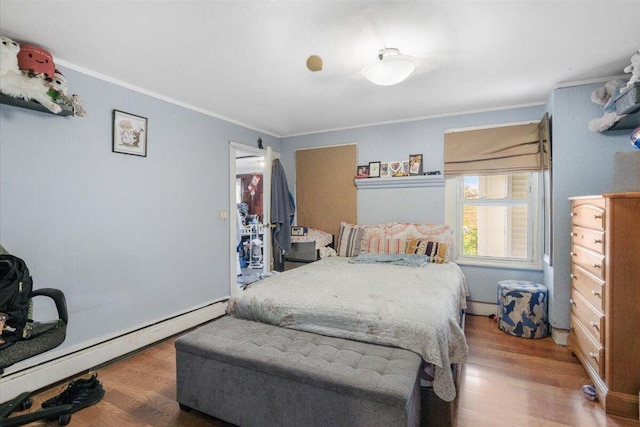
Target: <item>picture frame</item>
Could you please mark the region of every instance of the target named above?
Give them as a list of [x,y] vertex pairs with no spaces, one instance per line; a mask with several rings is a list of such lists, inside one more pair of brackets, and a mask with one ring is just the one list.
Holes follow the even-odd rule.
[[291,236],[302,236],[306,235],[306,227],[296,226],[291,226]]
[[357,170],[356,177],[361,178],[367,178],[369,175],[369,165],[359,165],[357,168]]
[[377,161],[373,162],[369,162],[369,177],[372,178],[376,178],[380,177],[381,162],[380,161]]
[[381,162],[380,171],[380,177],[389,177],[391,176],[389,172],[389,162]]
[[388,172],[389,176],[395,177],[402,176],[403,172],[403,162],[401,161],[390,161],[392,162],[388,162]]
[[413,176],[414,175],[423,175],[423,154],[410,154],[409,159],[409,175]]
[[402,163],[402,175],[400,176],[409,176],[410,169],[410,165],[408,160],[404,160]]
[[147,118],[117,110],[113,110],[113,119],[112,152],[137,156],[147,157],[147,137],[148,127]]

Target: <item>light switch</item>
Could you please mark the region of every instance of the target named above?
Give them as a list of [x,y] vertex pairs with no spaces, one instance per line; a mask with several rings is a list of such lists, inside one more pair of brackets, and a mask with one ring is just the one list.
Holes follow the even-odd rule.
[[228,220],[228,211],[222,210],[220,210],[219,213],[219,219],[220,221],[224,221]]

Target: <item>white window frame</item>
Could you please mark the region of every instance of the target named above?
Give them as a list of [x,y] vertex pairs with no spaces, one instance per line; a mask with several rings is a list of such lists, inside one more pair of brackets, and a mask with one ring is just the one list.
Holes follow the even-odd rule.
[[[542,187],[541,183],[542,173],[536,172],[531,172],[527,202],[529,222],[528,227],[528,258],[524,259],[484,256],[471,256],[463,254],[463,235],[462,231],[464,206],[464,176],[448,177],[445,181],[445,196],[446,200],[445,209],[446,223],[459,232],[455,233],[454,259],[456,264],[529,270],[542,270],[542,249],[540,245],[543,240],[541,234],[543,230],[540,224],[543,224],[542,209],[543,203],[541,191]],[[503,206],[516,205],[508,200],[474,200],[473,204]]]

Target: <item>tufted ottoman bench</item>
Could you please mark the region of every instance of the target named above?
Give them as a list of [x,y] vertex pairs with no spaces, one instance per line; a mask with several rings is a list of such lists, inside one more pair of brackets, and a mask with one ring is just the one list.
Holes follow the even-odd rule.
[[547,309],[547,289],[543,285],[527,281],[506,280],[498,282],[497,298],[499,307],[498,320],[498,326],[502,331],[515,336],[529,338],[545,338],[548,334]]
[[410,351],[335,338],[224,316],[176,340],[177,386],[177,399],[183,410],[195,409],[239,426],[416,426],[420,424],[420,395],[418,374],[421,362],[420,356]]

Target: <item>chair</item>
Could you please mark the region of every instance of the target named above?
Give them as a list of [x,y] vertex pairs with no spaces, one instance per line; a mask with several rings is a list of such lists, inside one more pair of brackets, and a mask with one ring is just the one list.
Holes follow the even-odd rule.
[[[50,288],[44,288],[31,291],[31,299],[41,296],[52,298],[55,303],[58,315],[58,320],[44,323],[35,322],[33,326],[32,337],[26,340],[18,341],[12,345],[0,351],[0,379],[4,371],[4,369],[18,362],[50,350],[58,346],[65,340],[68,317],[66,302],[64,295],[61,290]],[[9,427],[25,425],[40,420],[45,420],[58,418],[59,425],[64,426],[70,422],[72,405],[62,405],[8,418],[14,412],[28,409],[32,406],[31,393],[25,392],[7,402],[0,404],[0,426]]]

